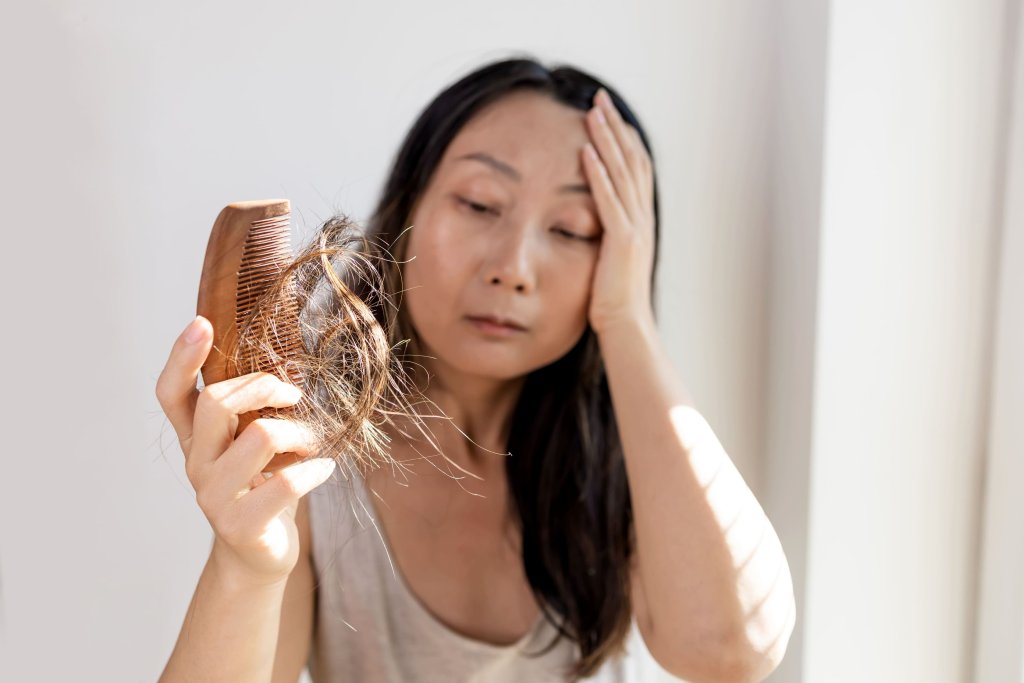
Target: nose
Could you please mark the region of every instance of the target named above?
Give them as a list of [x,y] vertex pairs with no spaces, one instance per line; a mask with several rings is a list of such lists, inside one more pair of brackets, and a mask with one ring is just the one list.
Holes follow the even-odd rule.
[[534,258],[530,236],[530,232],[524,224],[516,228],[507,225],[504,239],[494,239],[489,248],[489,257],[485,269],[486,282],[493,286],[513,288],[517,293],[526,293],[534,288],[536,275],[534,267]]

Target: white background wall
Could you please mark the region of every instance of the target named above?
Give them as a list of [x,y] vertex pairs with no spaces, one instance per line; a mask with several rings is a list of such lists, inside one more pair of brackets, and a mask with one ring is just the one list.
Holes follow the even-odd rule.
[[[1000,377],[1020,370],[1020,280],[995,273],[1024,271],[1019,249],[998,259],[1004,174],[999,162],[1009,91],[1001,20],[1017,2],[856,3],[803,0],[615,3],[523,2],[482,12],[478,3],[134,3],[118,0],[8,2],[1,9],[0,203],[9,226],[5,316],[4,485],[0,506],[0,673],[5,680],[155,680],[168,656],[210,545],[210,531],[181,468],[181,455],[152,393],[174,335],[192,318],[202,254],[214,216],[230,200],[276,196],[292,198],[298,238],[337,209],[366,218],[391,158],[414,116],[442,86],[485,61],[524,49],[549,62],[564,60],[601,74],[632,103],[653,139],[661,189],[663,230],[659,307],[662,331],[693,395],[768,510],[784,542],[797,586],[800,620],[786,660],[772,681],[967,681],[972,660],[978,545],[982,526],[991,344],[999,305]],[[997,390],[1000,461],[1009,465],[1004,504],[1021,491],[1019,418],[1020,382],[1009,378]],[[1020,679],[1024,601],[1018,601],[1018,636],[982,681]],[[1019,525],[1003,523],[995,538],[1021,538]],[[1004,576],[990,585],[1000,594],[1020,583]],[[1006,560],[990,549],[986,567]]]
[[[1009,186],[1006,170],[1024,163],[1019,146],[1008,156],[1007,142],[1020,126],[1023,89],[1012,87],[1019,12],[1018,2],[819,2],[783,0],[779,14],[772,238],[765,457],[762,493],[794,568],[802,617],[785,661],[771,681],[1021,681],[1022,554],[1021,389],[1021,254],[1018,248],[1020,183]],[[978,573],[983,534],[986,572]]]
[[830,16],[815,369],[805,624],[805,679],[811,681],[961,681],[970,675],[979,507],[987,419],[998,225],[996,201],[1003,183],[995,152],[1003,142],[999,93],[1003,84],[1002,1],[950,2],[833,2]]

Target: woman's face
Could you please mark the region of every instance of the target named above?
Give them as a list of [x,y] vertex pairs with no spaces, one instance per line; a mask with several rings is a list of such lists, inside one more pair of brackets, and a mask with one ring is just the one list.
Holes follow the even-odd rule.
[[[513,379],[559,359],[576,344],[586,327],[592,277],[599,250],[601,230],[597,210],[586,183],[580,153],[588,138],[584,113],[537,93],[516,91],[478,112],[452,140],[412,215],[403,278],[404,302],[424,347],[423,353],[460,372],[498,379]],[[497,316],[515,321],[524,329],[510,330],[472,321],[475,316]]]

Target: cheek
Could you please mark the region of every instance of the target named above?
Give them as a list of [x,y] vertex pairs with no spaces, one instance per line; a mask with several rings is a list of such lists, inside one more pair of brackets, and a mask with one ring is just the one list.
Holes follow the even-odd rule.
[[453,280],[457,280],[460,276],[467,258],[466,247],[452,234],[452,230],[441,225],[424,225],[411,241],[405,259],[412,259],[404,267],[412,276],[414,283],[406,283],[406,287],[415,286],[420,289],[443,290],[451,286]]
[[464,240],[458,238],[457,229],[451,217],[438,207],[425,210],[413,219],[409,235],[409,242],[406,259],[415,256],[415,260],[406,265],[427,275],[427,279],[442,275],[453,266],[457,268],[465,256],[461,251],[465,249]]
[[588,312],[593,272],[593,263],[589,264],[579,264],[561,269],[552,277],[544,297],[547,327],[550,332],[549,339],[567,350],[573,346],[588,324]]
[[577,274],[572,278],[565,278],[556,289],[557,307],[561,312],[561,316],[577,321],[586,318],[590,295],[590,282],[589,273],[585,272]]
[[581,257],[565,263],[558,269],[553,289],[557,296],[559,307],[568,315],[570,310],[576,313],[575,317],[586,316],[590,298],[593,278],[596,265],[596,258]]
[[462,248],[443,226],[423,222],[411,230],[409,247],[405,255],[406,262],[403,266],[402,293],[403,305],[408,307],[416,328],[426,333],[433,328],[448,325],[458,309],[463,274],[461,264],[465,263],[466,255],[461,252]]

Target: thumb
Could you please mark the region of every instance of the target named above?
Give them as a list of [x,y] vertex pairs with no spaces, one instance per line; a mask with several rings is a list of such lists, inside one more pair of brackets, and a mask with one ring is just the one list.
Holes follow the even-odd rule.
[[211,349],[213,336],[210,321],[198,315],[182,332],[175,342],[170,355],[156,383],[156,395],[163,409],[176,431],[180,442],[185,448],[192,435],[192,425],[196,401],[198,396],[197,383],[199,372]]

